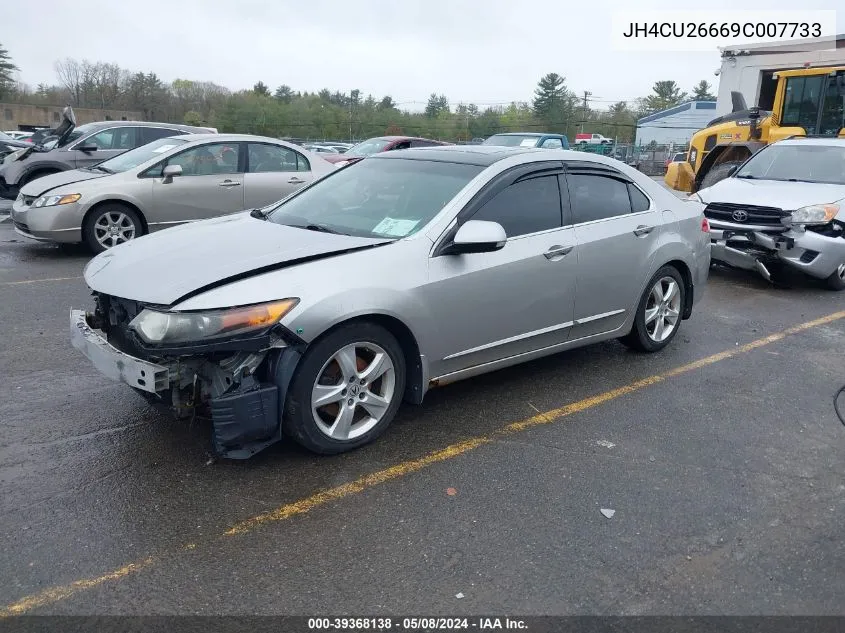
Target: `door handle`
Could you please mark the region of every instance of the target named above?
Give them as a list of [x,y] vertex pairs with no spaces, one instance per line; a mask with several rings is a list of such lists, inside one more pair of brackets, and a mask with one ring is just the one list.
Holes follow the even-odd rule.
[[305,183],[305,180],[299,178],[294,176],[290,178],[287,182],[290,184],[300,184]]
[[637,236],[644,236],[648,234],[654,230],[654,226],[640,225],[632,232]]
[[545,257],[550,260],[563,258],[565,256],[573,250],[574,246],[570,245],[566,246],[554,245],[547,251],[544,254]]
[[234,181],[227,179],[220,183],[219,182],[219,186],[224,187],[230,187],[241,186],[241,182]]

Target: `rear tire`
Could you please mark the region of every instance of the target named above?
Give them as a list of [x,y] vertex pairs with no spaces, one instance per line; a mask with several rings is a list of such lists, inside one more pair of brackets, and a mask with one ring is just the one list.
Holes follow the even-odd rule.
[[124,204],[116,202],[108,202],[97,207],[85,217],[82,229],[82,236],[85,243],[90,250],[95,253],[100,253],[114,246],[130,241],[143,234],[143,225],[136,211]]
[[383,433],[395,416],[403,397],[406,378],[406,366],[402,349],[395,337],[381,326],[365,322],[354,322],[342,326],[311,345],[297,368],[286,397],[282,423],[284,432],[304,447],[319,454],[336,454],[352,450],[373,441]]
[[699,189],[707,188],[728,177],[731,168],[737,167],[745,161],[728,161],[711,168],[702,180]]
[[647,285],[638,305],[631,332],[620,339],[623,344],[639,352],[654,353],[666,347],[676,335],[680,325],[686,298],[684,282],[678,270],[672,266],[664,266],[656,272]]

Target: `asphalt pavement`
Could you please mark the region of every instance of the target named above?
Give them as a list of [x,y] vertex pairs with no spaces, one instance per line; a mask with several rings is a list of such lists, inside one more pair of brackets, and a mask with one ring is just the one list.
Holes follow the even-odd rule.
[[406,406],[379,442],[344,456],[318,457],[285,442],[243,463],[209,460],[207,428],[201,423],[190,426],[157,414],[126,387],[103,379],[69,343],[68,308],[91,306],[81,275],[87,254],[23,240],[3,221],[0,230],[0,538],[0,614],[480,614],[845,614],[845,430],[833,415],[832,394],[845,380],[845,297],[809,282],[778,290],[750,274],[714,269],[706,297],[669,347],[657,355],[639,355],[611,342],[558,355],[431,391],[422,407]]

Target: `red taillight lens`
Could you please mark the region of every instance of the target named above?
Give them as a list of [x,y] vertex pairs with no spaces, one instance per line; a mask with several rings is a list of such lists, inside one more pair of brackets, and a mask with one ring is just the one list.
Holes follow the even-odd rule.
[[701,224],[701,228],[702,232],[706,232],[709,233],[710,229],[709,223],[706,217],[702,219]]

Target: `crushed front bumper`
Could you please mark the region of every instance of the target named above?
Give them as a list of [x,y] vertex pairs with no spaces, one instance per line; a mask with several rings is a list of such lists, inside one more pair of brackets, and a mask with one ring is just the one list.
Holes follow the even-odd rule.
[[122,382],[142,392],[148,401],[177,415],[187,410],[190,416],[199,408],[208,412],[211,422],[211,439],[215,454],[232,459],[245,459],[282,439],[280,412],[292,377],[301,355],[295,348],[277,347],[256,353],[233,353],[227,358],[212,361],[208,354],[154,358],[168,365],[159,364],[125,353],[113,345],[92,326],[89,313],[71,308],[69,325],[72,346],[85,355],[99,371],[108,378]]
[[840,231],[836,236],[826,235],[810,230],[789,229],[774,232],[770,227],[761,228],[718,222],[710,220],[711,258],[735,267],[760,272],[767,280],[771,280],[767,265],[778,262],[814,278],[825,279],[835,272],[845,260],[845,232]]
[[119,350],[110,344],[90,326],[86,311],[70,309],[70,332],[72,346],[84,354],[102,374],[111,379],[124,382],[132,387],[154,394],[167,390],[170,385],[168,368],[129,355]]

